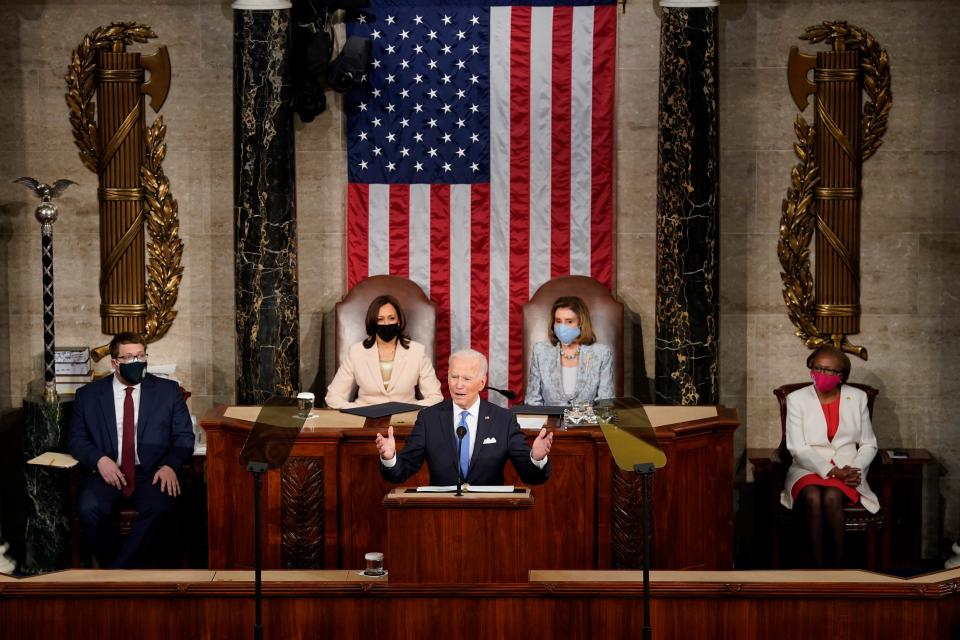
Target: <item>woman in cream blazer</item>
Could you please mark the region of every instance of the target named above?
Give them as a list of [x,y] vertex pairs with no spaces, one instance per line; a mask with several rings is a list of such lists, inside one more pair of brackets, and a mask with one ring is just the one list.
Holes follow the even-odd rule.
[[[867,394],[860,389],[844,384],[849,375],[850,363],[846,355],[831,347],[821,347],[812,353],[807,362],[814,384],[795,391],[786,397],[786,445],[794,460],[787,472],[780,503],[792,509],[796,501],[803,504],[814,553],[814,559],[818,566],[824,566],[823,532],[829,533],[837,566],[843,562],[844,502],[858,500],[872,514],[879,510],[879,500],[866,481],[867,471],[878,449],[869,413]],[[827,414],[832,411],[837,430],[830,439]]]
[[[389,402],[401,402],[430,406],[442,400],[441,388],[432,363],[425,353],[424,345],[411,340],[405,334],[405,319],[399,303],[391,295],[375,298],[368,309],[366,319],[367,339],[350,346],[347,357],[342,361],[334,378],[328,388],[325,400],[328,407],[336,409],[373,405]],[[359,388],[356,400],[350,401],[354,388]],[[423,399],[415,398],[417,386]]]

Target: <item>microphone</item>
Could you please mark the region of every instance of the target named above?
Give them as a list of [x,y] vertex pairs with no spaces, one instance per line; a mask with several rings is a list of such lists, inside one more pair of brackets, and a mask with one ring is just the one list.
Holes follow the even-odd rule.
[[456,496],[462,496],[462,485],[464,480],[460,463],[463,439],[467,433],[467,428],[463,426],[458,426],[456,430],[456,434],[458,438],[457,449],[457,459],[455,463],[457,470],[457,489]]
[[511,390],[507,389],[500,389],[488,386],[484,388],[488,390],[494,391],[505,397],[508,400],[515,400],[517,397],[517,393]]

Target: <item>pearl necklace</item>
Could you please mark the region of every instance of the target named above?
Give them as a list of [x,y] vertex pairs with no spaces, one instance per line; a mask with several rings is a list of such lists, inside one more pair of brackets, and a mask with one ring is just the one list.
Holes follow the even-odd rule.
[[562,357],[568,360],[574,360],[579,357],[580,351],[579,347],[575,352],[571,354],[566,353],[561,348],[561,353]]

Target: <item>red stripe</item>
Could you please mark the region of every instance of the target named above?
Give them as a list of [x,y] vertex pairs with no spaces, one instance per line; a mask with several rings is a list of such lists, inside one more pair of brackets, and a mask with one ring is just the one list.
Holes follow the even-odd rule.
[[348,289],[352,289],[357,283],[368,275],[368,185],[360,183],[348,183],[347,222],[347,257]]
[[616,6],[595,6],[594,21],[592,141],[592,156],[591,276],[612,289],[613,285],[613,150],[614,87],[616,63]]
[[430,204],[431,226],[430,238],[431,252],[430,298],[437,304],[436,353],[436,372],[443,388],[446,389],[448,360],[450,353],[450,237],[450,184],[433,184],[431,188],[431,200]]
[[530,61],[531,21],[532,11],[530,7],[513,7],[511,12],[510,93],[510,247],[509,287],[510,293],[507,337],[509,341],[509,387],[516,390],[522,388],[522,305],[529,297],[529,275],[530,139]]
[[409,253],[410,249],[409,224],[409,184],[392,184],[389,188],[389,213],[388,217],[389,257],[389,274],[409,278]]
[[471,191],[471,212],[470,227],[472,231],[471,236],[471,331],[470,348],[489,356],[489,291],[490,269],[490,236],[489,232],[490,218],[490,187],[488,183],[473,185]]
[[551,223],[551,274],[553,278],[570,273],[571,179],[571,111],[572,89],[572,7],[557,7],[554,12],[553,23],[552,113]]

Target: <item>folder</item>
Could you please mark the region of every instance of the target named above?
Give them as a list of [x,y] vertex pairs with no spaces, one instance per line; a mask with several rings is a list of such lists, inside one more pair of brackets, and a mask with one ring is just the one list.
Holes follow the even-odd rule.
[[417,411],[426,408],[419,405],[399,402],[390,402],[381,404],[341,409],[341,412],[354,415],[362,416],[366,418],[379,418],[412,411]]

